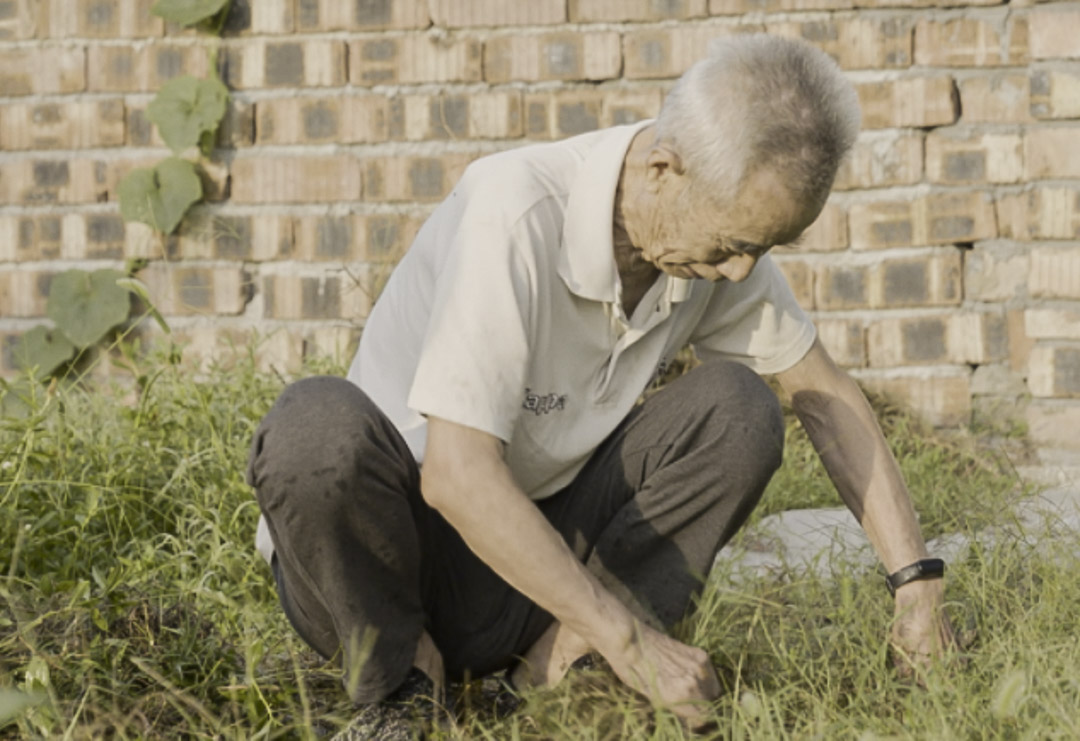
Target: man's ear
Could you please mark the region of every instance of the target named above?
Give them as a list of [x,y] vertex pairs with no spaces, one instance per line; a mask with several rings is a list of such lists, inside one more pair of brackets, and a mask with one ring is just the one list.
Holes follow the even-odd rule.
[[652,186],[657,185],[665,177],[684,175],[684,167],[681,157],[675,151],[665,144],[656,144],[651,149],[646,159],[647,173],[647,182]]

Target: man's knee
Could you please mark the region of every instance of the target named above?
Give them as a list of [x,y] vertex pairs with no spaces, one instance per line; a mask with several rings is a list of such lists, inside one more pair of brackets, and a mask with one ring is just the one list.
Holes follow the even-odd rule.
[[754,477],[764,476],[766,481],[781,464],[784,440],[784,422],[778,399],[768,385],[757,373],[736,362],[714,361],[702,365],[684,377],[690,387],[686,390],[695,401],[693,408],[702,421],[707,437],[722,447],[719,459],[729,463],[736,461],[753,470]]
[[312,494],[328,487],[312,486],[316,479],[334,480],[341,489],[356,483],[349,480],[358,472],[358,459],[364,455],[365,443],[375,437],[373,428],[379,426],[381,413],[363,391],[345,379],[321,376],[303,379],[288,386],[262,421],[254,436],[248,464],[248,483],[257,489],[261,505],[270,493]]

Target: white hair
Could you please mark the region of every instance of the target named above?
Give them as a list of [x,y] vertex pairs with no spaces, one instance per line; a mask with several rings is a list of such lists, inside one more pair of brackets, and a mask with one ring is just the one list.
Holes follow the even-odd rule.
[[693,65],[678,81],[665,100],[657,121],[658,141],[678,153],[692,181],[703,185],[719,200],[732,200],[748,174],[762,168],[771,168],[787,183],[792,195],[806,203],[824,203],[841,162],[856,140],[861,119],[856,92],[829,56],[807,43],[764,34],[739,34],[714,41],[706,58]]

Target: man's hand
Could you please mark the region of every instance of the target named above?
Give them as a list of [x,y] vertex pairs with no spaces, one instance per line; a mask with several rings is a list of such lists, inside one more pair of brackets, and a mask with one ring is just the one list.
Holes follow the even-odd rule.
[[897,590],[895,600],[895,617],[891,632],[891,641],[894,651],[893,661],[901,677],[910,677],[930,668],[935,660],[942,660],[955,655],[958,649],[957,639],[943,605],[943,583],[940,579],[909,582]]
[[649,698],[654,704],[667,708],[684,719],[692,730],[708,724],[708,704],[720,695],[719,680],[706,652],[702,649],[684,644],[642,623],[638,623],[638,629],[629,645],[622,651],[605,655],[615,673],[622,682]]

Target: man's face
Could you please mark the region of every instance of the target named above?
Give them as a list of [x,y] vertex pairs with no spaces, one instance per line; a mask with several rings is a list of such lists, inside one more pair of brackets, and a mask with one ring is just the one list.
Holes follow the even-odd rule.
[[652,224],[641,245],[642,257],[662,271],[681,278],[701,278],[712,281],[724,279],[739,282],[748,277],[759,258],[775,245],[793,243],[817,216],[821,206],[796,203],[779,178],[767,171],[752,173],[732,203],[718,203],[696,190],[685,175],[668,171],[656,186]]

